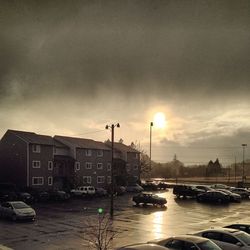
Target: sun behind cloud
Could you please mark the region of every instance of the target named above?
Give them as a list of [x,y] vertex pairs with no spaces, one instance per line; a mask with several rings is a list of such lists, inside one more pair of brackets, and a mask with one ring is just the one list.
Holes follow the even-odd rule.
[[154,125],[156,128],[165,128],[166,126],[166,122],[167,124],[165,114],[162,112],[157,112],[154,116],[154,121],[153,119]]

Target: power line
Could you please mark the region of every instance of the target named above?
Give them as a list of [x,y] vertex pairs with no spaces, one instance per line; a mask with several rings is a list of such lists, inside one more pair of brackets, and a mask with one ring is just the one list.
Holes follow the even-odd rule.
[[106,130],[104,129],[101,130],[91,131],[85,133],[77,134],[73,134],[73,136],[79,136],[88,134],[92,134],[104,131]]

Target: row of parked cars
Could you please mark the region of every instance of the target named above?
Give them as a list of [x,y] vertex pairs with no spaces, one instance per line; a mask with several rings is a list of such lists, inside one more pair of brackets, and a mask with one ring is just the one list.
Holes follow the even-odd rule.
[[[109,189],[107,190],[103,188],[96,188],[92,186],[80,186],[74,189],[68,190],[69,191],[57,190],[45,191],[29,188],[24,189],[20,190],[16,189],[14,186],[10,185],[4,187],[4,188],[0,186],[0,202],[10,201],[14,201],[18,200],[27,203],[40,202],[52,200],[50,201],[65,201],[72,197],[100,197],[109,195],[112,191]],[[128,192],[140,192],[144,190],[139,184],[135,184],[128,186],[116,186],[113,191],[115,195],[122,195]]]
[[166,249],[173,250],[250,250],[250,224],[232,224],[226,226],[222,228],[212,229],[208,229],[197,232],[190,234],[183,235],[170,237],[162,239],[158,239],[144,243],[129,245],[117,249],[120,250],[162,250]]
[[195,198],[200,202],[213,202],[222,203],[237,202],[241,202],[242,199],[249,199],[250,195],[250,190],[245,188],[241,188],[231,187],[226,185],[220,184],[216,184],[212,185],[178,185],[174,186],[173,190],[173,194],[177,196],[179,198],[186,198],[188,197]]

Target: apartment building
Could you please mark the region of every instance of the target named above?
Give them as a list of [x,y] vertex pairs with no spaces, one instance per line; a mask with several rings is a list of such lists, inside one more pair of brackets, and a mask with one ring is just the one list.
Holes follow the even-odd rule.
[[53,155],[54,141],[52,137],[44,135],[40,135],[30,132],[19,131],[13,130],[8,130],[4,135],[1,140],[0,145],[0,182],[10,182],[22,187],[46,187],[46,189],[50,188],[53,184]]
[[[12,130],[8,130],[1,139],[0,144],[0,182],[10,182],[22,187],[30,187],[43,190],[56,189],[69,189],[76,186],[83,185],[92,185],[96,187],[107,187],[111,182],[111,147],[110,143],[105,143],[88,139],[63,136],[57,135],[53,137],[45,135],[41,135],[31,132]],[[114,143],[114,177],[122,176],[129,182],[138,180],[140,176],[140,161],[139,152],[132,148],[121,143]]]
[[[140,178],[140,152],[135,149],[132,147],[119,142],[115,142],[114,145],[114,157],[115,161],[120,160],[122,160],[124,163],[126,167],[127,179],[128,182],[133,183],[139,180]],[[107,142],[107,145],[111,146],[111,142]],[[123,170],[120,171],[124,172]]]
[[89,139],[61,136],[54,136],[55,141],[59,142],[69,147],[72,155],[75,161],[74,165],[75,177],[75,185],[92,185],[96,187],[106,187],[111,181],[111,149],[105,143]]

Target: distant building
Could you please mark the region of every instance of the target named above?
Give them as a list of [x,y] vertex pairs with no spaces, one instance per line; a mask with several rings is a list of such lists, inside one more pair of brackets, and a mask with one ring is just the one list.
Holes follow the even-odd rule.
[[[20,187],[31,187],[44,190],[55,189],[68,189],[80,185],[92,185],[96,187],[105,187],[109,185],[111,181],[111,143],[105,143],[88,139],[63,136],[57,135],[53,137],[45,135],[41,135],[31,132],[12,130],[8,130],[1,139],[0,144],[0,182],[9,182],[14,183]],[[129,146],[125,146],[122,142],[114,144],[114,180],[121,176],[125,177],[126,182],[136,181],[140,179],[140,159],[139,152]]]
[[207,177],[212,176],[217,176],[221,175],[222,171],[222,167],[218,159],[218,157],[214,163],[211,159],[209,162],[207,166],[206,173],[206,175]]

